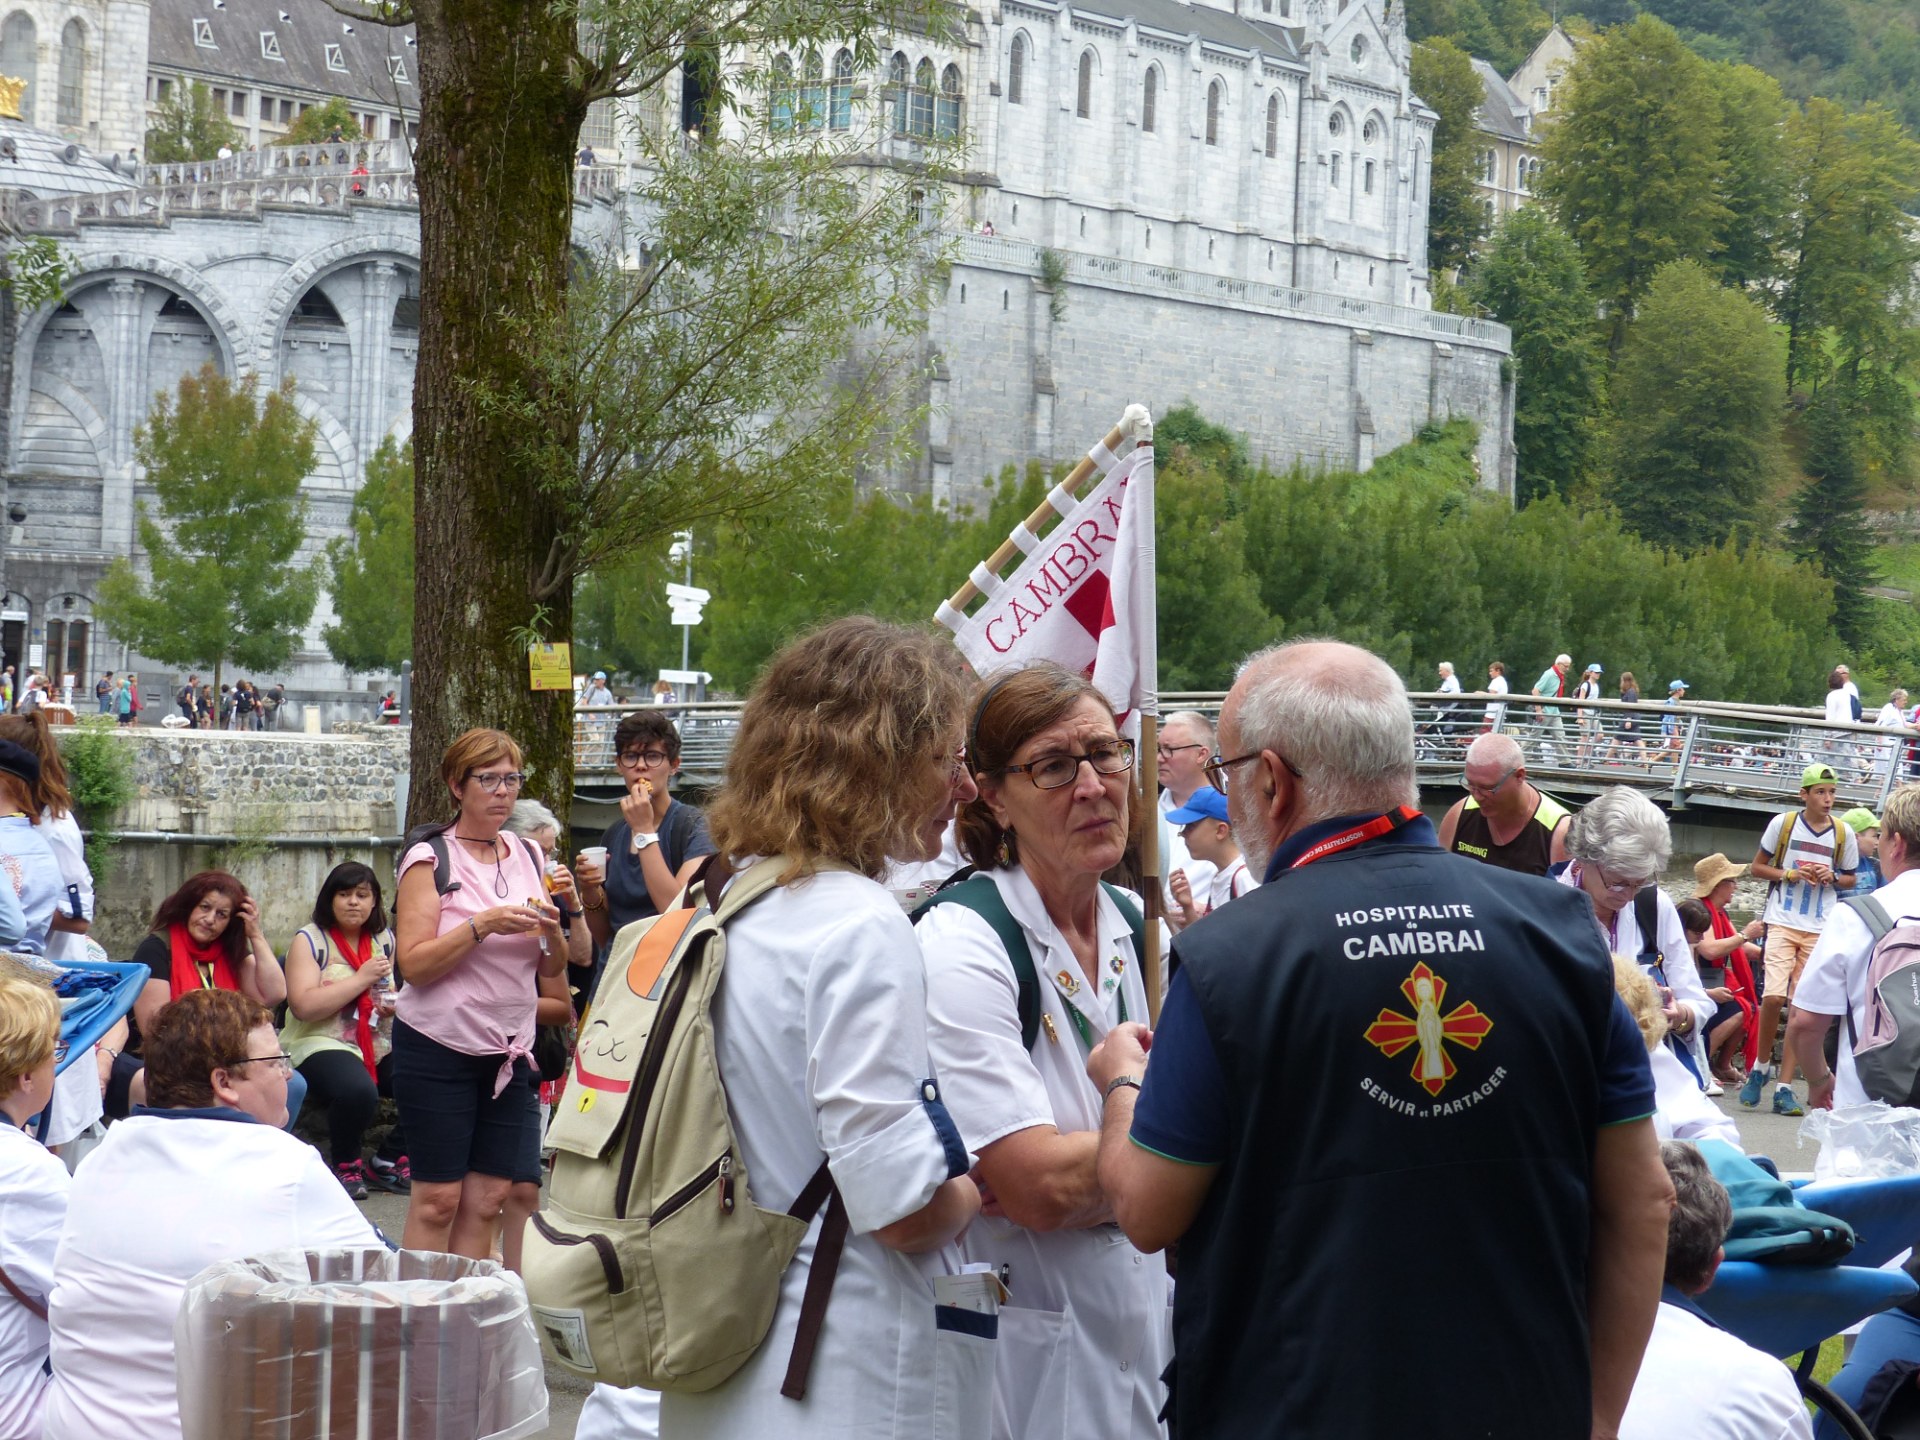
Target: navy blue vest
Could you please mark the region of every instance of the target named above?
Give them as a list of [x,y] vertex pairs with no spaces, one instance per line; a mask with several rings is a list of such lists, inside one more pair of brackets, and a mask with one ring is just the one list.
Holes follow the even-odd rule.
[[1175,1410],[1180,1440],[1212,1436],[1586,1439],[1591,1423],[1586,1294],[1590,1172],[1614,993],[1610,963],[1584,895],[1543,879],[1506,872],[1439,852],[1424,821],[1406,830],[1286,872],[1179,936],[1174,944],[1205,1019],[1232,1102],[1230,1152],[1180,1250],[1175,1309]]

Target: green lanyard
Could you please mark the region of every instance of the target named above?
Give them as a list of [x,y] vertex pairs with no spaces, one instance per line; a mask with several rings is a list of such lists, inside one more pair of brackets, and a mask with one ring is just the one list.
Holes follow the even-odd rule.
[[[1085,1050],[1089,1055],[1095,1044],[1087,1018],[1075,1007],[1068,1002],[1067,1013]],[[1117,988],[1119,1017],[1117,1023],[1124,1024],[1129,1018],[1122,986]]]

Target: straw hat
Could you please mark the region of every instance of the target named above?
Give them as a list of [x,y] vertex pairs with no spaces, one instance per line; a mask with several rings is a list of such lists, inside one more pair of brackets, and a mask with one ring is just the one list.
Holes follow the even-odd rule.
[[1710,894],[1714,888],[1726,880],[1744,875],[1748,872],[1749,865],[1732,863],[1724,854],[1716,852],[1703,858],[1694,867],[1696,883],[1696,898],[1703,898]]

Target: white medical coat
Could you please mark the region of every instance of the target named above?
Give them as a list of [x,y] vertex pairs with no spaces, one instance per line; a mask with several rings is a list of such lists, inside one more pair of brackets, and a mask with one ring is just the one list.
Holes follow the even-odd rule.
[[[1103,1099],[1084,1072],[1088,1049],[1073,1018],[1077,1015],[1095,1044],[1122,1018],[1147,1022],[1145,990],[1127,922],[1103,890],[1099,899],[1099,981],[1089,982],[1023,869],[989,871],[1034,952],[1045,1023],[1030,1053],[1021,1044],[1015,977],[1003,945],[984,919],[957,903],[937,906],[916,927],[928,963],[930,1038],[944,1097],[968,1149],[973,1153],[1018,1130],[1047,1125],[1065,1133],[1099,1130]],[[1171,1354],[1171,1288],[1163,1256],[1140,1254],[1114,1225],[1040,1233],[984,1216],[961,1238],[967,1260],[1005,1266],[1013,1299],[1001,1310],[995,1437],[1122,1440],[1162,1434],[1157,1418],[1165,1397],[1161,1376]]]

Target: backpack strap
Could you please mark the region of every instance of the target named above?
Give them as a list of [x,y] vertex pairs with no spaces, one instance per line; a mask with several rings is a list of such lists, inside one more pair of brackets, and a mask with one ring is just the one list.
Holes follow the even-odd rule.
[[[1781,828],[1770,862],[1772,867],[1781,868],[1788,849],[1793,830],[1802,813],[1797,809],[1783,812]],[[1779,881],[1771,884],[1777,886]]]
[[444,896],[461,888],[461,882],[451,879],[450,848],[446,839],[447,831],[453,827],[449,826],[435,831],[425,839],[433,855],[435,864],[434,879],[437,895]]
[[[1025,934],[1009,910],[995,883],[987,875],[978,874],[939,892],[922,903],[910,916],[914,924],[938,904],[957,903],[977,914],[989,924],[1005,949],[1014,973],[1023,1047],[1031,1050],[1038,1037],[1041,1011],[1037,966]],[[1140,926],[1136,925],[1136,948],[1141,946]]]
[[1641,948],[1637,958],[1641,965],[1662,964],[1665,956],[1659,948],[1658,931],[1658,887],[1651,884],[1636,892],[1633,902],[1636,923],[1640,931]]
[[810,1369],[850,1225],[844,1202],[831,1176],[829,1164],[824,1160],[787,1213],[809,1223],[823,1201],[828,1205],[809,1270],[788,1367],[779,1393],[795,1401],[805,1399]]
[[[1844,897],[1840,903],[1854,912],[1870,930],[1869,958],[1880,942],[1894,927],[1895,921],[1873,893]],[[1850,1050],[1857,1050],[1858,1038],[1851,1002],[1845,1008]]]

